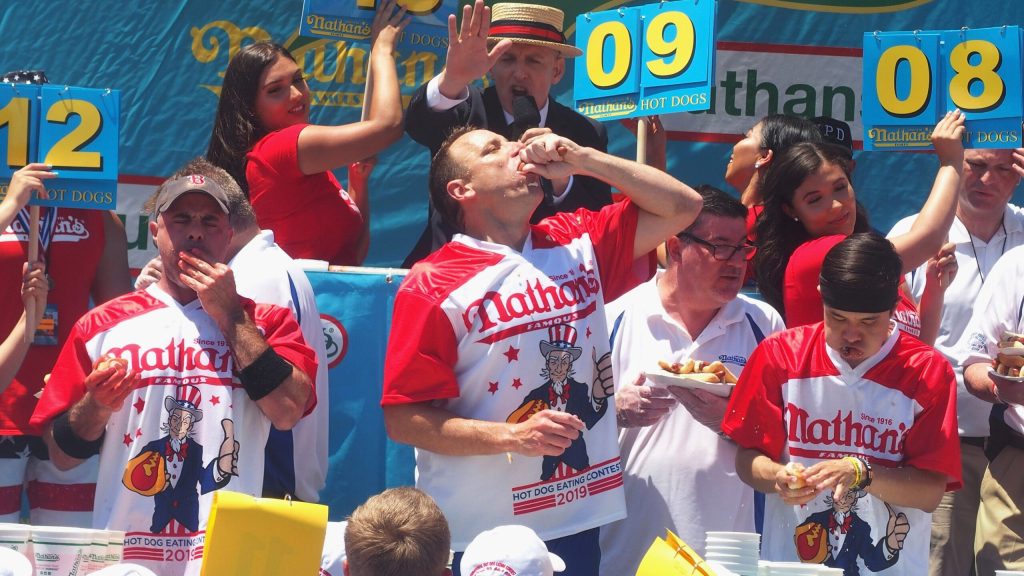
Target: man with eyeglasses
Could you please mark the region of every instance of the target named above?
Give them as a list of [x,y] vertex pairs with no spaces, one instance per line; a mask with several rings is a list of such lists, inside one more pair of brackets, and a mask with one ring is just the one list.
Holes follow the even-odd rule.
[[612,328],[612,358],[617,416],[628,517],[601,528],[602,574],[634,574],[649,544],[668,527],[703,555],[706,531],[754,531],[754,494],[735,474],[736,446],[720,436],[720,426],[728,400],[702,391],[677,387],[657,388],[647,385],[643,372],[658,370],[658,361],[682,362],[688,359],[723,362],[735,375],[741,373],[748,355],[765,336],[785,328],[780,315],[768,305],[739,295],[745,271],[745,258],[754,249],[746,240],[746,207],[722,191],[706,185],[697,189],[703,199],[703,210],[693,224],[666,242],[667,267],[652,279],[607,305],[608,323]]

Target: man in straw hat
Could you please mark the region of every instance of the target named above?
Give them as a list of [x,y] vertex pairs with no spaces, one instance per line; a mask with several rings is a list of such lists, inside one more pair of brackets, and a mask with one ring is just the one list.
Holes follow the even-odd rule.
[[[209,174],[179,171],[156,190],[149,228],[161,259],[163,274],[155,284],[96,307],[75,324],[30,422],[41,428],[54,465],[68,469],[99,453],[99,477],[96,487],[93,527],[147,534],[126,540],[124,556],[164,576],[198,574],[202,559],[204,535],[214,491],[221,488],[256,495],[263,489],[264,449],[271,425],[287,431],[316,403],[311,387],[317,364],[314,352],[306,345],[292,313],[286,308],[255,303],[237,296],[232,271],[223,263],[232,237],[226,192]],[[188,512],[198,499],[198,514]]]
[[[581,145],[606,152],[607,138],[604,126],[555,101],[549,93],[565,74],[566,58],[578,57],[582,51],[566,42],[563,32],[564,13],[559,9],[542,5],[502,2],[490,8],[477,0],[474,6],[463,7],[461,27],[457,31],[454,15],[449,18],[449,45],[445,67],[438,75],[419,88],[411,100],[406,119],[406,130],[413,139],[429,148],[433,156],[454,127],[469,125],[490,130],[517,141],[527,128],[544,127]],[[551,178],[548,200],[538,206],[532,216],[532,223],[559,212],[571,212],[581,208],[597,210],[611,202],[610,186],[593,177]],[[427,227],[404,265],[409,267],[447,241],[454,232],[444,226],[440,218],[431,210]],[[489,73],[493,85],[482,91],[469,83]]]
[[[598,527],[625,516],[615,418],[609,400],[613,386],[604,304],[630,289],[652,272],[653,249],[665,238],[686,227],[701,209],[699,194],[666,173],[577,144],[557,134],[537,130],[520,143],[490,131],[466,128],[453,132],[433,159],[429,191],[440,216],[461,234],[412,269],[397,294],[387,354],[382,402],[387,430],[394,440],[417,446],[417,486],[435,498],[450,522],[454,551],[463,551],[476,534],[499,525],[515,523],[531,527],[570,566],[566,574],[593,575],[599,571]],[[562,178],[572,175],[593,176],[619,188],[629,200],[592,211],[556,215],[530,226],[530,217],[543,197],[539,177]]]

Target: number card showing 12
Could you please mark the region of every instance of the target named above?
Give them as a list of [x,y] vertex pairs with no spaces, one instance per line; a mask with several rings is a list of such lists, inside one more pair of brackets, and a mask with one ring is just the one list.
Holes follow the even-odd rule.
[[46,181],[49,198],[33,198],[29,204],[96,209],[115,209],[118,168],[119,91],[45,85],[0,84],[0,190],[5,195],[12,173],[33,161],[51,164],[60,177]]
[[575,60],[574,103],[578,112],[596,119],[622,118],[707,109],[711,106],[710,91],[714,73],[716,1],[681,0],[579,15],[576,20],[576,41],[583,54]]
[[999,28],[971,29],[936,32],[865,33],[864,38],[863,65],[864,69],[863,103],[864,149],[931,149],[929,136],[934,126],[947,110],[961,109],[967,116],[965,146],[972,148],[1011,148],[1021,146],[1024,109],[1022,102],[1022,32],[1016,25]]

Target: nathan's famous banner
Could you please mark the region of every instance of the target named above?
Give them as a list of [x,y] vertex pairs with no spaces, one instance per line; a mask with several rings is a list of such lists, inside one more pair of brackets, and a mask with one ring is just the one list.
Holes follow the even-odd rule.
[[[247,43],[270,39],[290,47],[308,79],[312,93],[312,121],[327,124],[353,122],[359,119],[367,68],[367,43],[344,38],[307,38],[298,34],[302,3],[297,0],[256,0],[125,3],[118,0],[94,0],[86,5],[72,0],[44,0],[26,12],[25,3],[0,2],[0,37],[4,38],[3,69],[44,69],[53,84],[110,88],[121,91],[118,209],[129,233],[131,265],[139,267],[153,254],[139,206],[154,186],[190,158],[205,153],[224,71],[231,57]],[[690,184],[709,183],[727,189],[722,177],[732,144],[763,115],[780,111],[809,116],[828,114],[850,122],[856,139],[861,140],[861,49],[864,32],[1000,27],[1024,22],[1024,2],[857,0],[719,0],[715,27],[716,49],[709,109],[668,115],[663,119],[670,133],[668,170]],[[384,266],[400,264],[425,225],[428,152],[405,137],[382,155],[370,181],[372,237],[368,265]],[[857,195],[874,215],[874,224],[884,231],[900,217],[918,210],[929,188],[935,165],[932,155],[883,151],[858,154]],[[398,48],[396,58],[402,92],[407,100],[416,88],[444,68],[443,36],[425,42],[412,37]],[[568,41],[575,42],[577,15],[654,3],[590,0],[561,0],[555,4],[564,10]],[[633,157],[635,140],[619,120],[607,120],[612,153]],[[553,92],[563,104],[572,105],[573,66]],[[343,184],[348,180],[343,168],[337,173]]]

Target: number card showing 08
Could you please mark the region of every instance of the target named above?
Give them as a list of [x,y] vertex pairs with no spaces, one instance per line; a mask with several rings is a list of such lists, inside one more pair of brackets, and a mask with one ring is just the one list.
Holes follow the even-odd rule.
[[919,32],[865,33],[864,38],[863,63],[864,69],[863,103],[864,149],[926,149],[931,147],[929,136],[934,126],[947,110],[960,109],[967,117],[965,146],[972,148],[1012,148],[1021,146],[1024,115],[1022,100],[1022,32],[1016,25],[997,28],[971,29],[936,32]]
[[615,119],[711,108],[710,89],[713,82],[717,3],[709,0],[681,0],[579,15],[576,20],[576,44],[584,53],[575,60],[574,96],[576,111],[596,119]]
[[47,85],[0,84],[0,191],[5,195],[12,173],[29,163],[38,162],[51,164],[60,177],[46,181],[49,199],[33,198],[29,204],[96,209],[114,209],[116,205],[116,192],[118,169],[119,91]]

